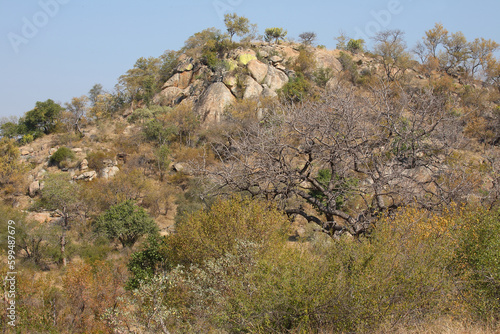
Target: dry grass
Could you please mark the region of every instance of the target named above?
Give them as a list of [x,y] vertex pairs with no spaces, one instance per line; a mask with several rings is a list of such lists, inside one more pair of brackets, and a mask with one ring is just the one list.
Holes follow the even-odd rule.
[[500,333],[500,327],[497,325],[491,326],[484,324],[480,324],[465,320],[459,320],[448,318],[441,318],[430,322],[417,324],[412,326],[402,326],[382,325],[380,329],[374,333],[379,334],[392,333],[397,334],[489,334]]

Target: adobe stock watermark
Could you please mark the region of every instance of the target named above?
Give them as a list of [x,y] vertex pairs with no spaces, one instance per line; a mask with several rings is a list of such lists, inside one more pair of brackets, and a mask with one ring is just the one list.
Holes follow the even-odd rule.
[[16,55],[20,50],[20,46],[28,44],[30,40],[36,37],[41,29],[49,23],[50,19],[55,17],[59,12],[61,5],[65,5],[72,0],[40,0],[38,3],[40,10],[35,13],[30,17],[22,17],[22,25],[20,30],[20,34],[13,32],[8,32],[7,37]]
[[[398,15],[402,13],[404,9],[403,3],[399,0],[389,0],[387,4],[385,9],[377,10],[371,10],[370,14],[374,19],[366,23],[363,29],[359,27],[355,27],[356,39],[363,39],[367,41],[372,37],[373,37],[379,32],[388,27],[391,22],[393,17]],[[409,0],[410,3],[413,0]]]
[[16,284],[17,280],[16,261],[16,231],[15,222],[9,219],[7,227],[7,258],[8,270],[7,275],[4,279],[4,283],[6,292],[4,297],[7,303],[6,311],[8,320],[7,322],[9,326],[14,327],[16,326],[16,297],[17,293]]
[[223,21],[224,19],[224,14],[228,13],[235,12],[236,8],[237,7],[243,3],[243,0],[214,0],[212,4],[220,20]]

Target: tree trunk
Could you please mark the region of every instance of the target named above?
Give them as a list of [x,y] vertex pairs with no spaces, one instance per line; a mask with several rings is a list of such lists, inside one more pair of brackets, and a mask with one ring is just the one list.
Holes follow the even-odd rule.
[[66,233],[68,225],[68,215],[65,213],[63,213],[63,217],[62,232],[60,240],[60,246],[62,261],[64,268],[67,264],[67,261],[65,252],[66,238]]

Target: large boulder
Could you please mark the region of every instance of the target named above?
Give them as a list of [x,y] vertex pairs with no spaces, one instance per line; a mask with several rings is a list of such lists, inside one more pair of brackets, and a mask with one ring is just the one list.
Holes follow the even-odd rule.
[[191,71],[184,71],[186,72],[179,73],[179,79],[178,86],[180,89],[184,89],[188,87],[190,85],[192,77],[193,77],[193,72]]
[[319,68],[327,68],[331,69],[335,73],[342,71],[342,66],[338,59],[337,60],[338,53],[337,51],[325,50],[317,50],[315,53],[316,67]]
[[30,197],[35,197],[36,195],[40,190],[40,184],[38,180],[31,182],[28,188],[28,192]]
[[172,105],[178,103],[179,100],[183,97],[184,93],[185,92],[181,89],[173,86],[174,87],[169,87],[164,89],[160,92],[158,97],[154,100],[158,100],[157,102],[165,101],[167,104]]
[[267,74],[266,78],[264,80],[264,84],[266,84],[271,90],[275,91],[282,88],[289,80],[288,76],[282,71],[277,69],[272,66],[268,66]]
[[278,94],[274,91],[269,88],[265,83],[263,86],[262,84],[263,90],[261,96],[264,98],[273,98],[278,96]]
[[250,74],[257,82],[258,83],[262,83],[264,80],[268,72],[268,66],[256,59],[251,61],[247,64],[248,71],[249,69]]
[[43,212],[39,213],[35,212],[28,213],[27,220],[37,222],[41,224],[48,222],[49,222],[52,220],[51,216],[49,212]]
[[101,174],[100,176],[104,179],[108,179],[113,177],[119,172],[119,168],[117,166],[113,166],[111,167],[106,167],[101,170]]
[[201,97],[199,101],[195,106],[195,110],[201,117],[204,123],[205,122],[211,123],[216,122],[220,122],[223,113],[226,107],[231,104],[236,100],[231,91],[227,88],[225,84],[221,82],[216,82],[209,86],[208,88]]
[[88,169],[88,161],[87,159],[83,159],[80,164],[80,170],[83,171]]
[[177,72],[181,72],[192,71],[194,67],[193,62],[194,61],[193,58],[189,57],[184,54],[180,56],[178,60],[179,62],[175,70]]
[[78,180],[91,181],[97,176],[97,172],[92,170],[92,171],[85,172],[77,176],[74,176],[73,179]]
[[243,95],[244,100],[245,99],[257,99],[260,97],[263,90],[262,86],[257,83],[252,77],[248,76],[246,76],[244,81],[245,91]]
[[255,51],[249,49],[247,50],[242,50],[238,51],[238,55],[236,57],[238,64],[243,65],[243,66],[248,64],[251,61],[255,59],[257,59]]
[[173,75],[163,84],[162,89],[165,89],[169,87],[178,87],[180,78],[180,74],[178,73],[176,73]]

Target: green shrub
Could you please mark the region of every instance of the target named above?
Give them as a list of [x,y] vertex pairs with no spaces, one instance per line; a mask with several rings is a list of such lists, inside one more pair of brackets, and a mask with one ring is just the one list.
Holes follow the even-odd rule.
[[299,54],[295,61],[294,68],[295,71],[300,73],[306,76],[310,76],[316,67],[316,61],[313,52],[305,48],[301,48],[303,49],[300,49]]
[[143,133],[146,140],[155,142],[159,145],[166,144],[174,140],[179,131],[177,127],[173,124],[169,124],[167,125],[155,118],[156,119],[152,119],[145,124],[143,128]]
[[355,54],[360,53],[358,52],[363,52],[364,46],[365,41],[362,39],[356,39],[358,40],[352,39],[351,38],[347,44],[347,50]]
[[62,146],[50,157],[50,163],[53,164],[57,165],[61,168],[67,167],[75,158],[75,154],[74,153],[70,148]]
[[333,76],[333,70],[330,68],[320,68],[315,71],[314,70],[313,76],[315,83],[320,87],[325,88],[327,83]]
[[311,89],[311,83],[306,79],[302,73],[298,73],[296,77],[292,79],[279,90],[278,93],[282,98],[296,102],[299,102],[305,100]]
[[158,228],[155,222],[147,213],[143,208],[137,206],[130,200],[125,201],[113,206],[95,220],[95,228],[97,233],[105,236],[111,239],[115,239],[119,240],[123,247],[132,247],[140,237],[147,234],[152,235],[157,233]]
[[343,52],[340,52],[340,55],[338,59],[342,66],[344,72],[344,76],[350,81],[353,83],[356,83],[358,79],[359,75],[358,71],[357,64],[353,61],[352,56],[347,53]]
[[169,248],[165,238],[158,235],[153,235],[148,238],[147,242],[140,251],[133,253],[127,266],[132,275],[127,282],[127,289],[135,289],[139,287],[141,282],[148,280],[157,274],[163,272],[168,269],[170,269],[167,261]]
[[[500,211],[480,209],[467,211],[454,208],[436,214],[409,206],[381,217],[370,233],[355,240],[348,236],[335,240],[315,236],[310,243],[286,243],[283,225],[287,221],[266,202],[241,199],[219,201],[209,210],[196,213],[180,224],[178,233],[160,241],[151,242],[133,261],[137,278],[146,277],[145,281],[138,283],[129,304],[137,307],[129,320],[139,327],[159,328],[164,326],[173,332],[210,332],[216,330],[232,333],[244,332],[273,333],[345,332],[370,333],[397,326],[404,328],[433,322],[444,317],[464,318],[471,314],[462,301],[470,302],[472,312],[488,319],[497,319],[499,309]],[[324,174],[324,180],[332,177]]]
[[29,133],[31,134],[27,134],[23,135],[21,139],[20,140],[20,144],[22,145],[26,145],[32,142],[33,142],[34,138],[33,134]]

